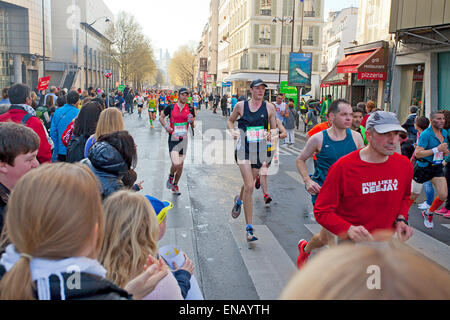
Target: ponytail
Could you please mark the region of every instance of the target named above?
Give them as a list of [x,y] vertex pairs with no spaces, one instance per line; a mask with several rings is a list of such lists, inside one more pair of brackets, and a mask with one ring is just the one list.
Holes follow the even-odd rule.
[[10,271],[6,273],[0,282],[0,300],[35,300],[36,298],[34,295],[35,289],[35,285],[32,279],[31,271],[30,266],[30,260],[22,256],[17,263],[13,267]]

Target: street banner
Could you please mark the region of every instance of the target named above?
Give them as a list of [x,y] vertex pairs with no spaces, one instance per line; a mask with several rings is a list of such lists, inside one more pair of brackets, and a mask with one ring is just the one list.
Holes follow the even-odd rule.
[[[184,254],[181,249],[175,246],[169,245],[162,248],[160,248],[159,252],[161,256],[166,262],[170,268],[174,271],[173,268],[173,261],[181,268],[185,265],[185,259]],[[191,278],[191,287],[185,300],[205,300],[199,286],[198,282],[193,274]]]
[[297,87],[307,87],[311,86],[312,61],[312,53],[290,53],[289,70],[289,85]]
[[232,86],[232,82],[222,82],[222,86],[223,88],[230,87]]
[[117,90],[118,90],[118,91],[123,93],[125,88],[125,85],[120,85]]
[[286,98],[291,99],[293,99],[295,103],[296,106],[297,104],[297,95],[298,91],[296,87],[292,87],[288,86],[288,82],[286,81],[282,81],[280,84],[280,93],[284,94]]
[[48,77],[39,78],[37,90],[40,91],[48,89],[51,77],[52,76],[46,76]]
[[208,59],[206,58],[200,58],[200,72],[207,72],[208,70]]

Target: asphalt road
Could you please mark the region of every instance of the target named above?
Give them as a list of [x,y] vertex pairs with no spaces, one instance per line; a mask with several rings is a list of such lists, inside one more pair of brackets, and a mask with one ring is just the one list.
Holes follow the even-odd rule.
[[[150,128],[147,114],[140,120],[136,114],[124,116],[126,127],[133,136],[138,147],[139,160],[137,169],[139,180],[145,180],[143,193],[173,202],[175,207],[168,215],[168,231],[160,246],[169,244],[179,246],[193,259],[196,267],[196,277],[207,300],[244,300],[277,299],[283,288],[295,271],[295,263],[298,253],[297,244],[300,239],[310,239],[320,228],[313,219],[310,197],[305,190],[295,164],[296,158],[304,146],[304,141],[299,135],[294,148],[280,147],[280,166],[269,179],[269,192],[274,201],[269,209],[264,206],[262,192],[254,192],[254,223],[257,234],[262,240],[250,250],[245,240],[245,222],[242,216],[235,221],[231,217],[234,196],[239,193],[242,183],[240,172],[234,161],[234,142],[226,133],[226,119],[209,111],[200,111],[195,136],[191,137],[190,150],[180,185],[181,197],[174,197],[166,187],[170,166],[167,143],[167,135],[158,122],[154,129]],[[418,210],[412,209],[410,221],[416,231],[411,246],[450,270],[450,220],[437,216],[435,229],[429,230],[424,227]]]

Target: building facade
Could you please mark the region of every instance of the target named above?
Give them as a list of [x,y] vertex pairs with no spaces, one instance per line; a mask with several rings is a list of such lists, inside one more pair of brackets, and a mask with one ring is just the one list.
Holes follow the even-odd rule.
[[383,41],[392,42],[393,38],[389,31],[391,4],[392,0],[360,0],[357,33],[356,37],[357,45],[361,45],[378,41]]
[[218,35],[219,17],[218,19],[219,11],[219,0],[211,0],[210,5],[210,13],[208,27],[208,68],[207,87],[207,91],[210,92],[218,93],[217,81],[218,73],[218,41],[219,43]]
[[450,0],[419,1],[415,0],[392,0],[392,8],[390,16],[390,31],[396,38],[395,53],[395,60],[392,67],[393,71],[392,91],[401,94],[392,95],[392,111],[397,113],[402,121],[407,117],[411,105],[419,106],[421,114],[428,116],[434,111],[446,109],[450,111],[450,97],[448,93],[450,89]]
[[[107,31],[114,22],[114,15],[102,0],[59,0],[51,2],[52,22],[53,56],[48,65],[48,73],[51,77],[51,85],[63,88],[80,88],[85,89],[89,87],[114,88],[119,80],[119,69],[110,58],[110,50],[111,42],[107,36]],[[104,75],[108,69],[113,75],[111,79],[107,80]]]
[[[281,68],[281,81],[287,81],[287,73],[289,65],[289,54],[291,50],[292,32],[292,24],[287,22],[288,18],[292,18],[294,3],[296,7],[295,18],[294,53],[300,49],[301,16],[301,1],[287,0],[212,0],[211,5],[211,15],[209,21],[209,67],[208,72],[213,78],[211,88],[220,94],[225,93],[236,94],[241,96],[249,94],[249,83],[257,78],[263,79],[269,86],[271,96],[276,93],[280,84],[280,66]],[[322,34],[324,10],[324,0],[305,0],[304,8],[303,51],[313,53],[313,90],[319,95],[322,42]],[[285,18],[285,23],[275,22],[276,18]],[[217,57],[217,68],[215,63]]]
[[0,87],[4,87],[9,86],[14,83],[25,83],[34,89],[37,87],[39,78],[44,76],[44,55],[47,59],[52,57],[51,0],[6,0],[0,2]]

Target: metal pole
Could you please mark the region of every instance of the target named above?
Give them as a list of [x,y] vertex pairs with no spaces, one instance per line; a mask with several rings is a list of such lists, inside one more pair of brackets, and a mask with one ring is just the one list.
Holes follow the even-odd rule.
[[282,23],[281,30],[281,35],[280,56],[279,73],[278,90],[280,94],[281,88],[281,80],[282,64],[282,60],[283,44],[284,26],[284,22],[285,16],[284,18],[285,5],[286,1],[283,1],[282,15],[281,22]]
[[47,76],[46,75],[46,45],[45,40],[46,35],[45,30],[45,0],[42,0],[42,19],[43,37],[43,77]]
[[298,53],[304,53],[303,48],[303,39],[304,21],[304,1],[302,1],[301,4],[301,10],[302,14],[301,17],[301,25],[300,42],[300,48]]
[[85,86],[85,90],[88,90],[88,44],[87,27],[87,23],[86,21],[85,28],[85,64],[85,75],[86,81]]
[[294,43],[295,27],[295,21],[296,5],[296,1],[293,1],[293,14],[292,19],[293,17],[292,24],[292,30],[291,47],[291,52],[294,52]]

